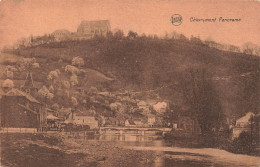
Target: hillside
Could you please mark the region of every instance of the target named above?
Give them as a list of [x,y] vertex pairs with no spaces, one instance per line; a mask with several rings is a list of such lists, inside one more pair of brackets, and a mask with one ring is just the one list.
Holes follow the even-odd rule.
[[[46,77],[50,71],[58,69],[63,73],[65,65],[71,64],[73,57],[79,57],[83,58],[85,63],[82,69],[86,70],[82,76],[79,76],[79,83],[78,87],[83,87],[87,89],[93,86],[97,87],[99,91],[106,90],[113,92],[120,89],[141,92],[135,96],[138,96],[142,99],[158,97],[171,102],[173,106],[177,106],[180,108],[186,108],[183,99],[183,82],[191,69],[202,69],[206,71],[206,78],[210,79],[213,83],[220,100],[223,111],[228,115],[241,115],[250,110],[259,111],[259,105],[256,103],[259,96],[259,57],[235,52],[222,51],[208,46],[199,41],[192,41],[185,39],[163,39],[147,37],[143,37],[129,38],[125,37],[119,38],[106,38],[98,37],[90,40],[57,42],[15,50],[13,53],[21,57],[30,58],[35,57],[41,68],[34,70],[35,75],[34,79],[47,85]],[[66,78],[66,74],[61,74]]]

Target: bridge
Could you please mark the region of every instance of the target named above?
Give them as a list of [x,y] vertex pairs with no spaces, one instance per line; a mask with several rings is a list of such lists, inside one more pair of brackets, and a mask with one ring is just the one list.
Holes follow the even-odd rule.
[[112,126],[108,126],[106,127],[100,127],[100,133],[102,133],[102,131],[119,131],[121,135],[122,134],[123,134],[124,131],[134,131],[141,132],[142,135],[146,134],[145,133],[145,131],[155,131],[162,132],[163,134],[167,132],[169,132],[173,129],[171,128],[164,128],[148,127],[122,127]]

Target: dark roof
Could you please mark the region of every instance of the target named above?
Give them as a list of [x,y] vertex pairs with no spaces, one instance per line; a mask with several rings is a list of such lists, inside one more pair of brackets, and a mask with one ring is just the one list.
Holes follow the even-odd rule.
[[66,118],[66,120],[69,116],[71,112],[71,108],[61,108],[57,113],[57,117],[62,118]]
[[8,96],[22,96],[29,100],[30,102],[39,103],[35,98],[28,94],[15,88],[12,89],[3,95]]
[[93,113],[89,111],[83,111],[85,112],[81,111],[77,110],[79,111],[75,111],[74,114],[77,116],[86,116],[93,117]]
[[98,20],[94,21],[82,21],[78,27],[77,31],[78,33],[83,31],[83,33],[85,28],[90,28],[88,27],[92,28],[101,27],[106,27],[109,31],[110,29],[110,24],[109,20]]
[[61,119],[51,114],[49,115],[47,115],[46,119],[51,120],[59,120]]
[[80,25],[79,24],[79,28],[81,26],[110,26],[110,24],[109,20],[99,20],[89,21],[85,20],[83,21],[82,21]]
[[17,104],[28,111],[33,112],[31,113],[37,114],[37,112],[33,110],[28,107],[25,106],[21,104]]
[[135,121],[142,121],[142,119],[137,118],[135,118],[131,120]]
[[128,119],[129,124],[132,125],[136,125],[134,122],[134,120],[130,119]]

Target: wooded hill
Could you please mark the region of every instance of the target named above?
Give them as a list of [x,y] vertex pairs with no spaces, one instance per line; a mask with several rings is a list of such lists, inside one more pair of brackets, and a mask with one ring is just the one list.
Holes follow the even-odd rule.
[[[192,110],[192,107],[186,105],[184,85],[191,83],[194,78],[191,71],[203,71],[203,79],[212,81],[213,88],[216,92],[224,113],[229,116],[233,115],[238,116],[250,111],[255,113],[259,111],[259,63],[260,58],[257,56],[234,52],[224,51],[209,47],[201,41],[188,40],[187,38],[175,39],[163,39],[156,37],[136,36],[138,35],[124,37],[123,35],[119,36],[114,35],[106,37],[97,37],[89,40],[53,42],[37,46],[18,49],[12,52],[17,56],[26,57],[35,57],[40,64],[41,68],[34,71],[35,75],[34,79],[47,84],[46,77],[50,71],[57,69],[64,72],[64,67],[72,62],[73,57],[79,57],[83,58],[85,63],[83,69],[93,70],[89,75],[97,75],[93,71],[104,74],[104,77],[112,78],[114,81],[107,84],[99,84],[95,78],[89,79],[94,81],[91,85],[95,85],[100,91],[104,89],[110,91],[115,91],[121,89],[140,92],[140,98],[159,98],[161,100],[168,100],[176,110]],[[85,83],[87,76],[85,74],[80,80]],[[87,85],[79,84],[82,88]]]

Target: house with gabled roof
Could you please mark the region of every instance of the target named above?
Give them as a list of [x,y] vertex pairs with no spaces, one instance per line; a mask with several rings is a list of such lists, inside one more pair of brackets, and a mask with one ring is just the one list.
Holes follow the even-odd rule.
[[84,112],[79,110],[77,110],[72,112],[71,112],[68,117],[65,121],[65,123],[72,123],[78,125],[87,125],[92,129],[98,128],[98,122],[91,112],[85,111]]
[[251,118],[255,116],[255,114],[251,112],[248,112],[246,115],[236,120],[236,123],[234,128],[233,129],[233,138],[235,138],[239,137],[239,135],[243,132],[250,132],[251,130]]
[[125,122],[125,126],[128,127],[136,127],[136,126],[135,122],[131,119],[127,119]]
[[64,121],[69,118],[70,113],[71,115],[72,109],[70,108],[63,108],[63,107],[58,111],[56,112],[56,116],[62,120],[64,120]]
[[33,97],[31,95],[24,92],[15,88],[11,89],[2,93],[2,97],[0,101],[1,125],[1,127],[20,128],[40,128],[45,122],[46,112],[45,114],[43,108],[41,105],[39,101],[38,101]]
[[137,127],[142,127],[144,124],[144,120],[140,118],[136,118],[132,119],[134,123]]
[[[12,128],[38,128],[42,127],[45,123],[46,114],[45,107],[41,105],[41,103],[31,95],[31,91],[27,93],[14,87],[15,87],[12,80],[11,80],[6,79],[2,85],[1,90],[0,106],[1,120],[1,127]],[[23,86],[24,89],[33,87],[33,81],[30,73],[28,73],[27,78]]]

